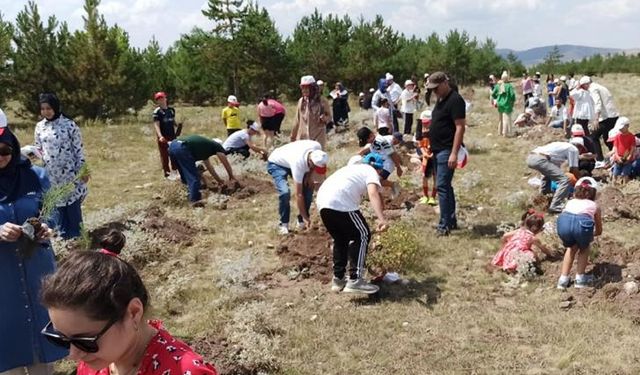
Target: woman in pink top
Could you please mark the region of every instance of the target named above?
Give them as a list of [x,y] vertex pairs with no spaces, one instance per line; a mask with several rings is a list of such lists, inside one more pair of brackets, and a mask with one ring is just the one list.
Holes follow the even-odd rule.
[[590,244],[594,238],[602,233],[602,218],[600,209],[596,203],[597,183],[592,177],[583,177],[576,182],[574,194],[574,198],[568,201],[563,211],[559,216],[557,222],[557,233],[566,249],[562,267],[562,272],[557,285],[558,289],[564,289],[568,287],[571,281],[569,276],[573,262],[577,254],[577,262],[575,288],[585,288],[594,282],[593,275],[586,275],[585,272],[588,260]]
[[257,107],[257,113],[265,135],[264,145],[267,150],[272,146],[274,136],[280,133],[280,128],[286,112],[285,107],[277,101],[269,96],[269,94],[265,94]]

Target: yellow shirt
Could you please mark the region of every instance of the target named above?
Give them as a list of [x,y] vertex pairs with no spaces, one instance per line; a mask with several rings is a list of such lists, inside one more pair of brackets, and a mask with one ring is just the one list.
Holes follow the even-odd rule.
[[241,122],[239,108],[235,107],[231,107],[227,106],[222,111],[222,115],[223,123],[226,118],[226,129],[243,129]]

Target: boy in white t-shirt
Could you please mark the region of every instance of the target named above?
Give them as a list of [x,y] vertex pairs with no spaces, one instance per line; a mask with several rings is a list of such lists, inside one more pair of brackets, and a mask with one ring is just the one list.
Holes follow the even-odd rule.
[[312,140],[299,140],[284,145],[274,150],[268,158],[267,171],[272,177],[279,196],[279,212],[280,218],[279,233],[285,235],[289,233],[288,225],[290,217],[290,191],[287,180],[290,175],[294,179],[296,199],[299,212],[297,220],[298,229],[305,229],[310,223],[309,211],[313,195],[313,185],[306,182],[312,173],[324,175],[326,171],[328,156],[322,149],[320,143]]
[[394,196],[399,195],[399,188],[398,184],[388,180],[388,178],[393,172],[397,168],[397,174],[400,178],[403,173],[401,160],[399,154],[396,152],[392,135],[383,135],[380,133],[375,133],[367,127],[363,127],[357,131],[357,135],[361,149],[359,152],[360,155],[365,155],[371,152],[380,154],[383,159],[383,170],[381,173],[382,186],[391,188]]
[[374,124],[379,134],[384,135],[390,135],[393,124],[392,116],[392,112],[387,98],[382,98],[380,102],[380,108],[378,108],[374,117]]
[[[334,240],[333,248],[334,274],[331,290],[336,292],[374,294],[380,289],[376,286],[366,282],[363,278],[365,270],[365,259],[368,249],[371,233],[366,221],[359,208],[364,194],[367,194],[377,218],[377,231],[384,231],[388,225],[383,212],[383,203],[380,192],[381,187],[380,175],[383,171],[383,157],[375,153],[370,153],[359,161],[355,161],[333,173],[320,188],[317,195],[316,203],[323,223]],[[349,262],[348,276],[346,267]]]
[[250,155],[250,149],[261,155],[265,159],[267,155],[267,150],[255,145],[252,141],[252,137],[259,133],[260,128],[259,125],[252,120],[248,120],[247,123],[247,128],[233,133],[224,141],[223,146],[226,155],[235,154],[241,154],[246,160]]

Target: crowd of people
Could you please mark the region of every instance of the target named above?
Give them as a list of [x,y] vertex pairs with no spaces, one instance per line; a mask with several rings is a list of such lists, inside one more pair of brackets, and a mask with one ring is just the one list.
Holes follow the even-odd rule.
[[[426,73],[421,87],[413,76],[401,88],[390,72],[379,78],[377,87],[359,95],[359,106],[372,112],[373,127],[363,125],[356,132],[358,151],[332,174],[326,177],[332,150],[327,150],[327,137],[333,127],[346,127],[349,122],[349,93],[342,83],[336,82],[333,90],[324,90],[324,83],[310,75],[303,76],[288,143],[274,147],[286,114],[285,106],[268,93],[256,104],[255,120],[242,121],[239,99],[230,94],[220,116],[228,137],[223,141],[196,134],[185,134],[164,92],[156,92],[152,122],[164,177],[186,184],[188,201],[197,208],[206,205],[201,192],[202,166],[218,184],[238,184],[229,155],[238,154],[247,159],[252,153],[265,160],[265,171],[272,179],[278,199],[278,234],[291,235],[291,191],[288,178],[293,180],[296,209],[295,232],[309,229],[315,213],[333,240],[333,278],[330,289],[335,292],[373,294],[380,288],[366,280],[366,257],[373,232],[361,210],[366,196],[376,218],[375,231],[384,231],[391,225],[384,212],[385,197],[394,198],[401,192],[397,179],[412,171],[398,145],[413,141],[422,179],[422,204],[440,206],[436,235],[447,236],[458,229],[456,195],[452,184],[456,169],[464,167],[468,155],[463,143],[470,103],[459,92],[453,78],[442,72]],[[161,322],[147,319],[149,295],[136,269],[119,256],[126,242],[122,233],[113,230],[102,239],[100,252],[73,252],[57,270],[49,239],[55,231],[65,240],[81,236],[83,202],[90,174],[81,172],[86,165],[79,126],[63,113],[57,96],[45,92],[39,99],[42,120],[36,125],[33,144],[23,147],[9,128],[6,116],[0,111],[0,233],[0,270],[8,292],[0,294],[0,308],[3,312],[0,331],[17,340],[0,342],[0,374],[52,374],[52,363],[68,355],[78,361],[78,374],[216,374],[215,368],[165,330]],[[596,198],[602,184],[589,177],[595,168],[611,168],[615,183],[625,183],[638,174],[639,139],[630,132],[630,120],[619,115],[609,91],[586,76],[574,79],[548,77],[545,101],[539,73],[524,76],[521,83],[524,111],[513,121],[512,116],[517,101],[516,91],[505,70],[498,81],[490,75],[490,103],[499,113],[499,135],[512,136],[514,128],[540,126],[564,129],[558,141],[534,148],[525,160],[528,167],[541,175],[541,194],[552,195],[548,211],[557,215],[557,233],[566,249],[557,288],[569,287],[572,264],[577,259],[575,287],[588,287],[594,279],[585,273],[589,247],[593,237],[602,233],[602,214]],[[521,218],[521,228],[503,235],[503,245],[491,264],[512,273],[524,259],[536,263],[535,247],[550,257],[554,254],[535,237],[544,229],[544,214],[530,209]],[[40,248],[28,257],[19,250],[30,218],[42,219],[33,237]],[[40,210],[49,190],[69,185],[68,193],[56,202],[52,217],[41,217]],[[210,160],[215,156],[226,171],[227,180],[220,177]],[[609,152],[604,154],[599,139],[604,139]],[[253,139],[262,134],[262,145]]]

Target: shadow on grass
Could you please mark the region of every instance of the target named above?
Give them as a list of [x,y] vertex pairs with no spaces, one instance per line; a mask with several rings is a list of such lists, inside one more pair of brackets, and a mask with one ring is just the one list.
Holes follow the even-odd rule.
[[439,302],[441,295],[441,290],[440,285],[447,281],[441,277],[430,276],[418,281],[411,281],[405,285],[401,283],[387,284],[383,283],[378,285],[381,287],[379,292],[364,298],[354,299],[352,302],[356,305],[370,305],[377,304],[384,301],[389,302],[401,302],[414,300],[430,309]]

